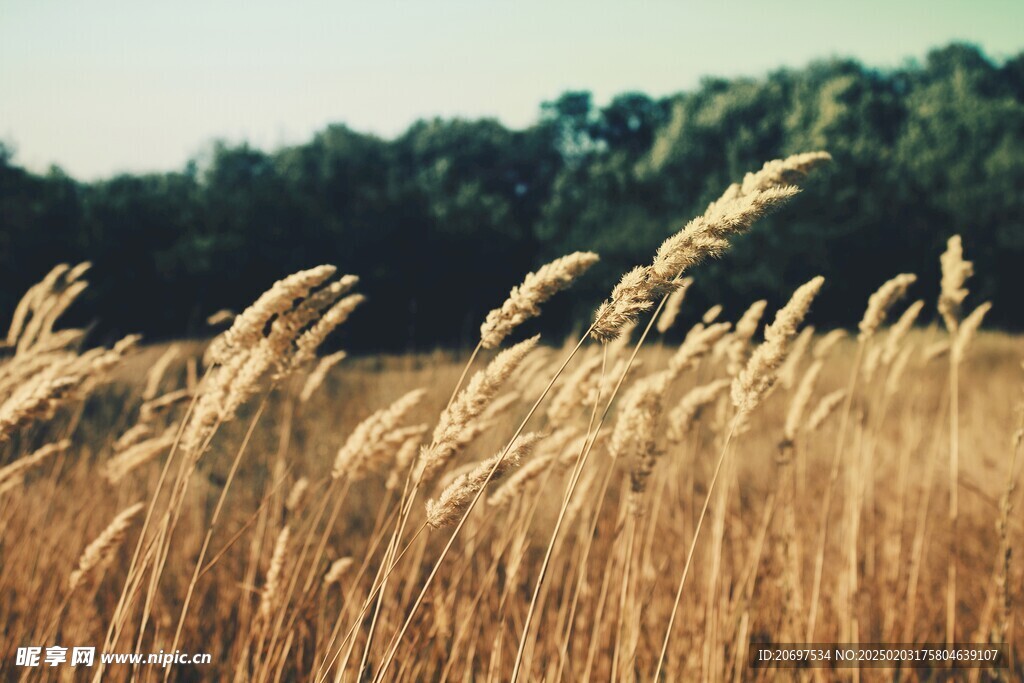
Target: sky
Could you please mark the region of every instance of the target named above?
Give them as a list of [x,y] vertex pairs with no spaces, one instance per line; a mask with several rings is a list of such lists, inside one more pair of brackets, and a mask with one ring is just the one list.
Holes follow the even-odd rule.
[[956,39],[977,43],[993,58],[1006,58],[1024,50],[1024,3],[1019,0],[791,0],[785,4],[751,0],[610,2],[606,0],[364,0],[360,2],[181,0],[161,3],[120,0],[0,0],[0,140],[15,149],[15,161],[38,172],[53,164],[86,181],[119,173],[179,169],[216,139],[247,141],[267,149],[302,142],[329,123],[344,123],[357,130],[392,137],[420,117],[495,117],[511,127],[525,127],[537,118],[540,103],[570,89],[591,89],[598,104],[631,89],[658,96],[693,88],[702,76],[759,76],[781,66],[799,67],[816,58],[854,57],[872,66],[893,67]]

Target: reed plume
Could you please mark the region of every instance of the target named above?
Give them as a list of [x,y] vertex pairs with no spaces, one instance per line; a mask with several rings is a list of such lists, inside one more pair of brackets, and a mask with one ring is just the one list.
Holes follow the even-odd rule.
[[846,395],[846,391],[841,389],[832,392],[822,397],[816,408],[811,414],[808,419],[805,429],[811,432],[816,431],[835,411],[843,401]]
[[540,441],[537,451],[531,458],[503,481],[487,499],[488,505],[498,507],[504,506],[524,494],[529,484],[547,472],[573,464],[563,457],[567,454],[575,458],[576,452],[567,446],[578,436],[578,430],[574,427],[562,427]]
[[798,387],[792,397],[784,426],[784,445],[793,443],[803,422],[803,417],[814,391],[815,384],[824,365],[823,361],[816,359],[804,374]]
[[0,468],[0,495],[23,482],[25,473],[38,466],[46,460],[67,450],[71,444],[70,440],[65,439],[42,447],[31,453]]
[[116,484],[131,472],[165,452],[169,451],[176,439],[177,433],[177,427],[170,427],[159,436],[145,440],[127,447],[112,458],[103,466],[102,476],[111,484]]
[[68,582],[69,591],[73,591],[84,579],[99,567],[111,561],[120,546],[123,542],[128,528],[133,520],[144,507],[144,503],[136,503],[123,510],[100,534],[95,540],[86,547],[79,560],[77,568],[70,574]]
[[539,335],[519,343],[498,354],[485,369],[478,372],[446,409],[442,413],[435,428],[431,444],[421,451],[419,467],[419,479],[429,480],[448,464],[459,450],[468,431],[494,398],[501,387],[525,358],[537,346]]
[[459,476],[441,492],[437,499],[429,500],[426,505],[426,524],[435,529],[455,524],[460,520],[470,503],[485,484],[499,479],[518,465],[521,459],[528,456],[540,438],[540,434],[528,433],[518,437],[508,450],[502,449],[493,456],[481,462],[471,471]]
[[815,152],[766,163],[759,173],[748,174],[742,184],[731,185],[720,199],[710,205],[704,214],[690,221],[683,229],[666,239],[658,249],[651,265],[637,268],[625,274],[619,284],[612,291],[611,298],[598,308],[591,331],[592,338],[605,343],[617,338],[623,325],[636,321],[638,315],[652,307],[654,297],[669,293],[678,287],[680,275],[707,258],[720,256],[728,247],[730,239],[746,232],[755,220],[785,203],[800,191],[790,183],[831,158],[825,152]]
[[344,475],[351,478],[361,477],[377,462],[393,454],[412,434],[402,429],[402,423],[408,414],[422,399],[426,393],[425,389],[416,389],[405,394],[389,406],[374,413],[365,419],[356,427],[337,453],[332,470],[332,478],[338,478]]
[[964,287],[965,282],[973,273],[973,262],[964,260],[961,236],[955,235],[949,238],[946,251],[941,255],[940,260],[942,274],[938,304],[938,309],[950,333],[955,332],[959,325],[961,305],[969,292]]
[[896,276],[885,283],[869,297],[868,305],[859,326],[860,340],[866,340],[872,337],[885,320],[886,316],[893,305],[905,295],[908,289],[917,279],[915,274],[904,273]]
[[847,335],[846,331],[842,329],[834,329],[822,336],[815,345],[813,355],[814,359],[825,359],[838,343],[842,341]]
[[142,394],[142,398],[147,401],[155,398],[159,391],[159,386],[167,370],[171,364],[178,356],[180,352],[179,346],[172,343],[150,368],[147,372],[145,385]]
[[774,322],[765,329],[765,340],[752,354],[746,366],[734,379],[731,390],[733,403],[741,415],[752,411],[775,382],[778,368],[786,356],[790,342],[807,313],[811,304],[824,282],[824,277],[818,276],[796,290],[790,300],[776,315]]
[[346,351],[339,351],[321,358],[314,370],[308,376],[299,395],[300,402],[306,403],[322,384],[330,370],[336,365],[347,357]]
[[923,362],[928,363],[944,356],[950,352],[950,342],[946,340],[940,340],[930,344],[923,349],[921,353]]
[[674,325],[682,306],[686,293],[693,282],[692,278],[687,277],[681,280],[678,288],[669,294],[661,314],[656,323],[656,328],[659,333],[664,334]]
[[759,300],[752,303],[737,322],[725,348],[728,360],[727,371],[731,376],[736,376],[742,369],[747,360],[747,354],[751,340],[756,332],[762,318],[767,305],[767,300]]
[[339,583],[344,574],[351,568],[354,562],[353,557],[344,557],[336,560],[331,564],[324,576],[324,583],[326,587],[332,584]]
[[719,379],[706,384],[695,387],[685,394],[675,407],[669,412],[667,420],[668,424],[668,438],[673,442],[679,442],[697,419],[704,408],[710,405],[730,387],[731,379]]
[[192,397],[192,392],[186,388],[182,388],[167,393],[151,400],[147,401],[140,406],[139,413],[139,418],[140,422],[144,423],[152,421],[158,415],[167,410],[172,406],[182,403],[188,400]]
[[310,483],[308,477],[301,477],[294,482],[285,502],[285,508],[289,513],[294,514],[302,505],[305,501],[306,495],[308,491]]
[[885,341],[881,358],[884,363],[891,364],[898,354],[902,344],[923,309],[926,302],[919,300],[911,304],[891,327]]
[[778,377],[779,384],[788,390],[795,384],[798,371],[804,356],[814,336],[815,330],[814,326],[808,325],[799,333],[793,343],[790,351],[779,370]]
[[278,534],[274,547],[270,563],[261,593],[258,614],[263,621],[269,621],[276,604],[281,585],[282,576],[290,539],[290,527],[284,526]]
[[706,325],[709,325],[719,318],[724,308],[719,304],[715,304],[706,310],[702,316],[701,322]]
[[273,318],[291,309],[295,300],[307,296],[311,290],[325,282],[335,274],[336,267],[328,265],[323,265],[314,268],[297,272],[276,282],[251,305],[235,318],[230,328],[215,339],[206,352],[207,364],[221,364],[227,361],[230,355],[240,350],[254,347],[263,337],[263,331],[267,323]]
[[634,459],[630,472],[631,495],[630,506],[634,514],[639,511],[639,496],[646,490],[646,483],[653,470],[661,451],[657,445],[657,428],[662,409],[662,396],[665,390],[665,383],[659,373],[638,381],[624,396],[621,410],[609,443],[609,452],[612,457],[623,458],[632,455]]
[[992,307],[991,302],[985,302],[976,307],[968,316],[964,318],[960,324],[955,338],[951,347],[955,363],[962,362],[966,350],[975,336],[982,323],[985,316]]
[[708,355],[714,347],[716,343],[723,339],[730,329],[730,323],[715,323],[706,327],[702,325],[692,328],[682,343],[670,359],[668,365],[669,379],[677,377],[687,370],[695,366],[697,362]]
[[508,297],[502,306],[490,312],[481,326],[481,344],[484,349],[497,348],[513,329],[529,319],[541,315],[539,306],[558,292],[568,287],[600,259],[594,252],[575,252],[557,259],[526,275],[522,283],[512,289]]

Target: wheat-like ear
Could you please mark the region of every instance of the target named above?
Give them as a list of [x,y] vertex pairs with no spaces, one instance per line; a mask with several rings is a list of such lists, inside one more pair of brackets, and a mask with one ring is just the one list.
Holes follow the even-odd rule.
[[206,323],[208,326],[215,327],[231,322],[236,318],[236,313],[229,309],[221,309],[206,317]]
[[108,461],[103,469],[102,475],[110,484],[116,484],[133,471],[170,449],[176,440],[177,428],[173,426],[166,430],[159,436],[136,443],[127,447]]
[[69,575],[69,590],[73,591],[82,581],[99,566],[110,561],[124,540],[128,528],[134,519],[144,508],[144,504],[140,502],[125,509],[115,517],[113,521],[106,527],[94,541],[87,546],[79,560],[78,567]]
[[158,415],[167,410],[172,406],[185,402],[192,397],[192,392],[186,388],[181,388],[167,393],[146,402],[141,405],[139,411],[139,420],[143,423],[151,421]]
[[276,540],[261,595],[258,612],[261,619],[268,620],[277,602],[284,565],[290,539],[290,530],[289,526],[284,526],[279,533]]
[[757,173],[748,175],[743,183],[730,186],[719,200],[712,203],[702,215],[692,220],[682,229],[665,240],[658,249],[650,266],[641,267],[627,273],[613,291],[610,299],[598,308],[591,331],[593,339],[604,342],[616,339],[623,325],[636,321],[638,315],[650,308],[654,297],[669,293],[678,287],[681,275],[704,260],[721,255],[729,247],[729,239],[745,233],[757,219],[784,204],[799,192],[799,188],[791,184],[814,168],[830,159],[826,152],[814,152],[769,162]]
[[710,325],[719,318],[724,308],[719,304],[715,304],[706,310],[702,316],[701,322],[706,325]]
[[908,365],[914,350],[913,347],[908,345],[901,350],[891,364],[884,389],[886,395],[891,396],[897,392],[904,373]]
[[575,451],[572,462],[563,457],[567,447],[580,432],[576,427],[562,427],[541,441],[536,453],[523,465],[510,475],[487,499],[488,505],[500,507],[507,504],[523,495],[530,484],[546,472],[553,470],[560,470],[574,463]]
[[336,267],[328,265],[324,265],[292,274],[278,281],[249,307],[234,319],[231,327],[212,342],[206,353],[207,365],[220,364],[226,362],[230,356],[238,350],[254,347],[263,336],[263,329],[272,318],[292,308],[296,299],[300,299],[308,295],[310,291],[324,283],[336,273]]
[[322,384],[330,370],[347,356],[346,351],[340,351],[321,358],[316,367],[308,376],[299,395],[299,400],[303,403],[307,402]]
[[465,441],[467,433],[474,428],[474,424],[492,401],[501,387],[525,358],[536,346],[539,339],[538,335],[502,351],[482,370],[477,373],[442,413],[433,433],[432,443],[421,452],[418,477],[423,480],[431,479],[450,462]]
[[561,386],[552,396],[547,411],[548,424],[560,425],[565,423],[573,417],[575,411],[584,405],[591,390],[599,380],[600,371],[603,360],[601,354],[593,354],[589,358],[585,358],[574,371],[567,376]]
[[112,446],[114,452],[118,453],[152,436],[153,434],[153,425],[145,422],[138,422],[133,426],[119,436]]
[[437,499],[428,501],[426,505],[426,523],[434,529],[452,525],[459,521],[472,500],[487,482],[499,479],[519,464],[520,460],[529,455],[540,438],[540,434],[530,433],[518,437],[505,454],[505,448],[480,463],[472,470],[459,476],[445,488]]
[[599,260],[598,254],[590,252],[575,252],[557,259],[526,275],[522,283],[513,289],[502,306],[490,312],[481,327],[481,346],[489,349],[498,347],[513,329],[527,320],[540,314],[539,306],[558,292],[568,287],[580,276]]
[[717,342],[725,337],[731,327],[729,323],[715,323],[706,327],[702,325],[692,328],[682,343],[670,359],[668,364],[669,380],[676,378],[684,372],[694,367],[698,361],[709,354]]
[[49,458],[64,452],[70,447],[70,441],[66,439],[42,447],[28,455],[0,468],[0,495],[23,482],[25,473],[36,467]]
[[947,328],[951,333],[956,331],[959,325],[960,309],[969,291],[964,287],[965,282],[973,273],[973,266],[972,262],[964,260],[961,236],[955,235],[949,238],[946,251],[940,256],[940,263],[942,272],[940,296],[938,302],[938,308]]
[[955,339],[952,346],[955,362],[961,362],[967,349],[980,327],[985,316],[991,308],[992,304],[989,302],[984,302],[976,308],[961,322]]
[[296,340],[297,352],[292,363],[296,365],[312,361],[315,357],[316,351],[333,330],[345,323],[358,306],[365,302],[365,297],[360,294],[353,294],[343,298],[326,311],[313,325]]
[[817,359],[804,374],[798,387],[791,400],[784,427],[784,437],[787,442],[793,442],[802,424],[804,414],[812,396],[817,379],[824,365],[823,361]]
[[0,405],[0,443],[5,442],[19,429],[31,423],[51,418],[60,406],[70,401],[78,394],[85,393],[92,387],[137,344],[139,337],[131,334],[115,344],[112,349],[93,349],[79,356],[65,354],[53,359],[36,372],[18,384]]
[[591,334],[596,341],[609,342],[616,340],[627,326],[635,323],[639,315],[653,306],[652,293],[654,287],[651,283],[649,269],[644,267],[637,267],[624,274],[620,281],[613,289],[609,301],[602,303],[595,313],[595,321]]
[[869,297],[868,305],[859,326],[860,334],[860,339],[865,340],[871,337],[883,323],[891,307],[906,294],[908,289],[917,279],[915,274],[904,273],[896,276],[885,283]]
[[903,342],[925,305],[924,301],[918,300],[909,306],[890,329],[885,341],[884,349],[881,358],[884,363],[891,364],[898,354]]
[[725,349],[728,360],[727,371],[731,376],[737,375],[742,369],[747,360],[747,354],[751,340],[756,332],[767,305],[767,300],[759,300],[752,303],[737,322]]
[[792,345],[792,348],[779,371],[778,375],[779,383],[786,389],[791,389],[796,380],[796,376],[802,360],[814,336],[815,330],[814,326],[808,325],[799,333]]
[[157,396],[159,390],[159,386],[168,368],[174,360],[178,357],[180,350],[178,345],[172,343],[150,368],[146,374],[145,385],[142,394],[142,398],[147,401],[153,399]]
[[730,379],[719,379],[706,384],[695,387],[685,394],[679,402],[668,414],[668,437],[671,442],[680,442],[687,432],[693,425],[704,408],[711,404],[728,389],[731,383]]
[[805,429],[810,432],[816,431],[833,413],[843,400],[846,394],[845,390],[836,390],[822,397],[818,405],[808,418]]
[[324,576],[324,585],[328,586],[332,584],[339,583],[342,577],[352,566],[354,562],[353,557],[344,557],[336,560],[331,564]]
[[823,151],[814,151],[795,154],[783,159],[777,159],[766,162],[760,170],[756,172],[747,173],[741,185],[737,189],[730,188],[731,193],[744,195],[774,187],[793,184],[800,180],[813,170],[831,161],[831,155]]
[[305,501],[309,486],[309,479],[306,477],[299,477],[293,484],[285,503],[285,508],[290,514],[294,514],[302,505]]
[[816,359],[825,359],[838,343],[848,336],[847,330],[839,329],[833,329],[820,338],[814,347],[813,356]]
[[665,387],[661,373],[655,373],[636,382],[625,394],[610,441],[609,451],[612,456],[618,458],[636,454],[641,455],[653,449],[656,435],[656,425],[661,409],[661,395]]
[[799,192],[799,188],[791,184],[755,190],[746,194],[712,204],[705,214],[694,219],[681,230],[664,241],[657,251],[651,267],[652,279],[659,285],[668,282],[708,258],[720,255],[729,245],[728,239],[745,233],[756,220],[784,204]]
[[922,360],[925,364],[944,356],[950,352],[950,342],[946,340],[939,340],[928,345],[921,351]]
[[27,321],[34,310],[39,304],[52,290],[57,281],[69,270],[70,266],[65,263],[57,265],[45,276],[43,280],[29,288],[22,297],[16,307],[8,331],[6,339],[7,345],[11,347],[16,347],[23,332]]
[[774,322],[765,329],[765,341],[755,350],[746,366],[733,381],[731,392],[734,405],[741,414],[748,413],[756,406],[775,382],[778,368],[786,356],[790,341],[809,310],[811,304],[824,282],[824,278],[818,276],[796,290],[790,300],[776,315]]
[[414,427],[407,428],[410,434],[396,451],[394,461],[385,483],[387,490],[393,490],[403,485],[410,468],[417,454],[420,450],[424,435],[429,431],[429,425],[421,424]]
[[344,476],[355,478],[363,476],[375,464],[394,453],[412,434],[402,429],[402,424],[408,414],[425,396],[426,390],[421,388],[406,393],[389,406],[372,414],[361,422],[353,431],[336,455],[332,471],[332,478]]
[[656,328],[658,332],[664,334],[674,325],[679,313],[686,294],[693,282],[693,278],[687,277],[680,280],[680,286],[668,296],[661,314],[656,323]]
[[656,445],[657,426],[662,410],[662,397],[666,387],[665,376],[660,372],[637,381],[624,396],[621,410],[610,440],[609,451],[613,458],[633,457],[633,464],[630,471],[631,492],[630,497],[630,509],[632,514],[638,514],[640,509],[639,499],[645,490],[647,481],[661,452]]

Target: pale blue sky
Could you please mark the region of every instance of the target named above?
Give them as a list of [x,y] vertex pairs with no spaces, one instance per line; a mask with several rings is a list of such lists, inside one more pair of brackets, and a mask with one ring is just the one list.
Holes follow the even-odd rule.
[[992,57],[1007,57],[1024,49],[1024,2],[1017,0],[862,0],[669,2],[657,0],[618,2],[599,0],[267,2],[96,0],[0,0],[0,139],[15,145],[19,162],[39,170],[55,162],[77,177],[94,178],[117,172],[176,169],[216,138],[247,140],[267,148],[302,141],[329,122],[344,122],[356,129],[391,136],[423,116],[494,116],[511,126],[525,126],[535,119],[540,102],[568,89],[591,89],[600,104],[616,93],[636,89],[658,96],[693,87],[702,75],[760,75],[777,66],[800,66],[818,57],[853,56],[875,66],[894,66],[954,39],[978,42]]

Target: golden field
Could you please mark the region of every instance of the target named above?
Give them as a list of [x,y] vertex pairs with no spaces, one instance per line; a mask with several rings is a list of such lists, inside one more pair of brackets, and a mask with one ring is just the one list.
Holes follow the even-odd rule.
[[[855,333],[815,331],[801,323],[810,308],[830,305],[819,278],[808,283],[781,310],[710,311],[684,334],[669,324],[685,301],[681,273],[767,209],[755,202],[787,200],[789,183],[808,169],[786,159],[733,187],[646,268],[627,275],[584,334],[553,346],[509,332],[573,279],[538,270],[486,324],[475,352],[317,359],[320,343],[361,303],[354,281],[321,266],[280,281],[213,340],[145,346],[130,338],[107,350],[85,350],[81,336],[54,324],[80,290],[82,269],[60,269],[25,299],[0,358],[0,608],[4,629],[0,671],[7,679],[455,681],[468,680],[892,680],[892,669],[821,668],[799,672],[751,667],[750,653],[768,643],[1005,643],[1009,669],[905,669],[901,680],[1018,680],[1022,671],[1020,524],[1018,491],[1024,338],[977,330],[986,308],[968,298],[969,265],[953,239],[944,258],[939,322],[913,328],[925,304],[915,304],[912,276],[881,284]],[[23,668],[14,664],[18,647],[93,645],[100,652],[210,653],[210,664]]]

